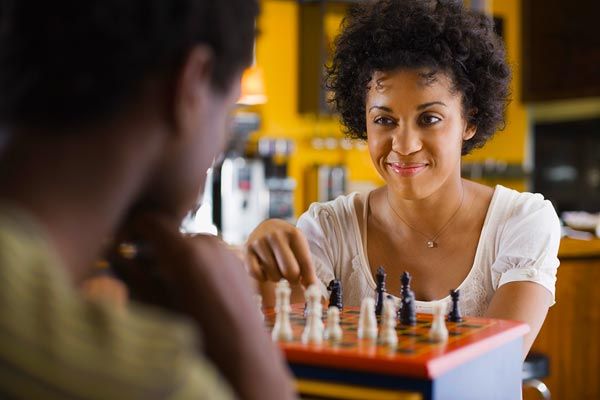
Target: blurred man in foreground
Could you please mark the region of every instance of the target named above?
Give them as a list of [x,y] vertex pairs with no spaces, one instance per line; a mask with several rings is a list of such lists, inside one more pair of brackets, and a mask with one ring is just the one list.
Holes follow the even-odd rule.
[[[251,59],[257,3],[253,0],[180,0],[4,1],[0,1],[0,122],[2,126],[0,162],[0,398],[211,398],[285,399],[293,396],[284,364],[262,327],[243,267],[216,239],[204,237],[185,238],[178,231],[180,221],[194,203],[212,158],[223,148],[226,116],[238,96],[240,74]],[[165,284],[151,292],[154,307],[133,304],[125,311],[85,301],[74,288],[89,275],[107,240],[123,230],[135,233],[152,261],[153,271]],[[132,288],[132,292],[148,292],[148,288]]]

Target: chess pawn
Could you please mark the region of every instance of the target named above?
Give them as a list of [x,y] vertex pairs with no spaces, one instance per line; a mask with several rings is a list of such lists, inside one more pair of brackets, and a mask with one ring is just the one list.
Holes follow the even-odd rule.
[[401,307],[398,313],[399,315],[401,325],[408,326],[412,326],[416,325],[416,308],[414,292],[408,288],[401,299]]
[[340,313],[339,309],[335,306],[330,306],[327,311],[327,325],[324,334],[324,339],[332,341],[337,341],[341,340],[342,336],[342,330],[340,324]]
[[406,297],[410,288],[411,277],[410,272],[406,271],[402,273],[401,280],[401,297]]
[[263,302],[262,296],[260,294],[256,294],[255,297],[256,302],[260,317],[264,320],[264,316],[262,308]]
[[277,285],[275,292],[276,294],[276,304],[275,308],[276,314],[276,319],[274,327],[272,331],[272,340],[277,341],[291,341],[293,338],[293,333],[290,320],[290,311],[291,313],[290,300],[291,290],[289,284],[285,279],[281,279]]
[[396,323],[396,310],[395,303],[393,299],[388,297],[384,300],[383,307],[382,329],[380,335],[380,341],[383,345],[387,345],[391,347],[395,347],[398,342],[398,337],[395,329]]
[[307,307],[307,317],[305,327],[301,338],[303,343],[315,343],[320,344],[323,339],[324,326],[322,320],[322,308],[320,291],[317,285],[313,284],[308,287],[305,292],[305,296]]
[[358,328],[357,334],[359,339],[377,339],[377,321],[375,313],[375,302],[373,298],[367,297],[362,300],[360,313],[359,317]]
[[343,310],[342,291],[342,287],[340,281],[336,279],[330,281],[327,288],[331,293],[328,306],[330,307],[334,306],[338,308],[340,312]]
[[445,315],[446,304],[442,302],[439,302],[434,305],[433,310],[433,321],[431,327],[429,331],[429,336],[432,341],[439,342],[444,342],[448,340],[448,332],[447,328],[445,324],[444,313]]
[[381,266],[377,269],[376,278],[376,295],[375,312],[378,316],[382,314],[383,309],[386,290],[386,276],[385,269]]

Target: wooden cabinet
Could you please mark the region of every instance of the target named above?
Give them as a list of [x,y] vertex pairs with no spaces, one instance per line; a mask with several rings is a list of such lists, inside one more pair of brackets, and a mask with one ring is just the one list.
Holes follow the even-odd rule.
[[556,295],[556,303],[550,310],[545,323],[533,347],[533,351],[543,352],[550,357],[550,376],[544,380],[555,399],[600,400],[600,287],[600,240],[588,241],[577,241],[570,239],[564,239],[559,254],[562,263],[559,268]]

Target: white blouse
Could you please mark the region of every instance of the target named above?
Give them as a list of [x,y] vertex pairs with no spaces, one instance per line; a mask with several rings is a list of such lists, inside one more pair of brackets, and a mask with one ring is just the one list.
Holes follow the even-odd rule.
[[[556,275],[559,262],[557,255],[561,234],[559,220],[551,203],[539,194],[523,193],[498,185],[495,189],[484,223],[471,270],[459,287],[461,295],[461,311],[464,315],[479,316],[484,314],[496,289],[506,283],[516,281],[531,281],[541,285],[551,292],[554,301]],[[354,205],[354,196],[360,196],[363,203],[366,197],[355,192],[326,203],[313,203],[297,222],[297,226],[307,238],[323,295],[327,296],[327,285],[333,278],[341,280],[344,305],[359,306],[363,297],[375,295],[376,284],[369,265]],[[417,312],[431,313],[436,302],[443,301],[450,305],[451,299],[447,297],[434,301],[416,301]]]

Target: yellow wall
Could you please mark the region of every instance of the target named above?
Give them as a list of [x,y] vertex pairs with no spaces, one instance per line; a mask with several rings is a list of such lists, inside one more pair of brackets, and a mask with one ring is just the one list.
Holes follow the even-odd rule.
[[[298,3],[294,1],[270,0],[262,0],[262,13],[258,23],[261,34],[257,41],[256,52],[258,66],[263,67],[268,103],[256,108],[262,118],[262,127],[256,136],[267,137],[284,137],[294,140],[296,149],[289,161],[289,175],[296,180],[295,205],[296,214],[303,212],[306,207],[304,200],[304,172],[311,164],[345,164],[348,168],[348,173],[350,181],[370,181],[377,185],[382,183],[370,161],[367,150],[355,147],[350,150],[315,150],[310,143],[311,137],[342,137],[340,126],[335,118],[298,114]],[[498,134],[484,149],[478,150],[467,157],[464,161],[479,161],[491,158],[513,163],[523,163],[526,153],[527,117],[525,108],[520,101],[520,0],[498,0],[493,3],[493,14],[504,18],[504,34],[507,45],[509,62],[513,68],[512,101],[508,109],[506,130]],[[325,27],[328,37],[339,23],[340,15],[333,15],[326,18]],[[509,183],[513,187],[522,188],[522,184]]]
[[495,137],[483,148],[466,157],[464,161],[479,161],[491,158],[513,163],[522,163],[526,155],[526,139],[528,131],[528,119],[525,107],[521,101],[521,45],[520,0],[497,0],[492,3],[493,15],[504,19],[504,38],[507,51],[508,61],[512,69],[513,78],[511,86],[512,100],[507,109],[505,130],[497,133]]

